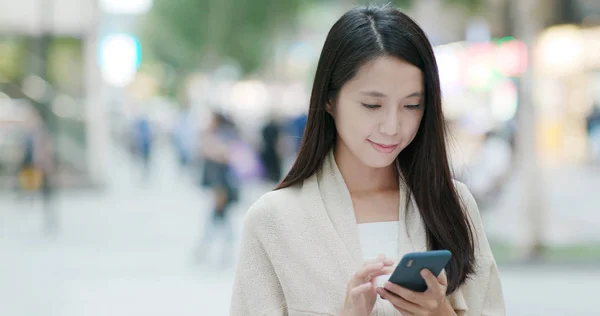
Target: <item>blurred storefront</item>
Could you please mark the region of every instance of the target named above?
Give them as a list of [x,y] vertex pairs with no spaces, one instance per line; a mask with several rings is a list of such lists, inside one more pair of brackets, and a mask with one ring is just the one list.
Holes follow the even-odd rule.
[[[63,179],[72,179],[59,185],[75,186],[103,183],[105,173],[106,133],[99,96],[101,86],[96,61],[96,34],[98,19],[97,0],[24,0],[15,2],[0,2],[0,93],[3,105],[0,128],[6,131],[17,131],[35,116],[39,116],[51,132],[57,165]],[[8,166],[1,176],[11,176]],[[18,114],[26,112],[30,115]]]
[[450,159],[457,178],[469,184],[476,198],[484,198],[500,186],[509,173],[513,158],[515,120],[518,110],[518,79],[528,67],[528,53],[524,43],[512,37],[474,42],[456,42],[434,47],[439,70],[442,91],[444,112],[451,132]]
[[534,73],[536,77],[536,84],[534,88],[535,103],[539,110],[538,128],[540,137],[538,146],[541,153],[540,157],[544,163],[554,166],[566,163],[577,164],[584,163],[590,159],[590,136],[588,131],[586,118],[593,112],[594,106],[600,106],[600,27],[585,28],[573,25],[561,25],[546,29],[540,36],[534,52]]

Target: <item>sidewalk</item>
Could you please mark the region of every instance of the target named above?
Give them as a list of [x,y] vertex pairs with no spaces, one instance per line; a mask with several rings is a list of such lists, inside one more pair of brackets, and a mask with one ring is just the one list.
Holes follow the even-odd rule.
[[[218,268],[212,259],[205,265],[195,265],[192,253],[203,219],[201,212],[209,206],[202,198],[182,189],[184,185],[170,189],[149,190],[152,194],[140,190],[122,197],[118,194],[110,196],[78,195],[65,196],[61,199],[62,233],[53,240],[43,239],[38,230],[39,213],[35,209],[20,207],[5,208],[11,203],[2,200],[0,231],[0,249],[5,259],[0,262],[0,315],[90,316],[111,315],[117,316],[208,315],[214,316],[227,315],[232,285],[234,268]],[[600,270],[574,270],[561,267],[531,266],[500,266],[509,315],[590,315],[597,303],[586,298],[596,290],[596,284],[600,283]],[[244,213],[241,205],[235,219],[238,242]]]
[[[560,169],[550,169],[544,170],[539,181],[542,191],[542,205],[544,209],[544,242],[548,245],[568,245],[586,243],[600,243],[600,189],[600,170],[585,166],[566,166]],[[507,184],[497,201],[496,205],[481,210],[487,234],[490,239],[497,241],[515,244],[527,236],[526,217],[526,211],[521,200],[522,184],[517,177],[513,177]]]

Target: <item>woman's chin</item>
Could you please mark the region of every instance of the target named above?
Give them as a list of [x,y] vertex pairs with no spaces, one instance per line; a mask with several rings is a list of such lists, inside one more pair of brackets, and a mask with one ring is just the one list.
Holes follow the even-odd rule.
[[396,158],[398,154],[392,153],[388,154],[384,154],[377,152],[373,152],[368,155],[368,157],[364,157],[363,162],[366,165],[372,168],[385,168],[395,163]]

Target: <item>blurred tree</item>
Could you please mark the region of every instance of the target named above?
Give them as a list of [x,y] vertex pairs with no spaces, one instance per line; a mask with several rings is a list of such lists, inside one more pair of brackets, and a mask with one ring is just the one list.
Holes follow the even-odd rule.
[[[318,0],[154,0],[154,6],[143,22],[141,35],[145,57],[169,65],[180,78],[191,72],[199,70],[212,70],[226,59],[236,60],[244,74],[257,70],[265,59],[274,57],[273,39],[295,26],[297,14],[303,7],[313,5]],[[450,4],[461,5],[473,12],[477,11],[486,0],[443,0]],[[365,0],[329,0],[333,1],[346,1],[350,4],[378,4],[389,3],[389,1]],[[396,0],[391,3],[400,7],[410,7],[417,0]]]
[[293,28],[297,11],[309,1],[297,0],[182,0],[154,0],[154,5],[142,26],[142,36],[144,48],[151,53],[152,59],[170,65],[180,76],[199,69],[210,70],[217,66],[220,61],[231,59],[237,62],[244,73],[255,71],[260,65],[264,57],[270,50],[269,38],[284,27]]

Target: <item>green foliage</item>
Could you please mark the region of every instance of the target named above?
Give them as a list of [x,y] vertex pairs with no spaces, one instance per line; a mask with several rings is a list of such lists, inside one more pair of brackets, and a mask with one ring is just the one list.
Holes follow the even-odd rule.
[[21,81],[26,71],[27,41],[26,37],[6,36],[0,36],[0,83],[5,81],[13,83],[17,83]]
[[303,0],[290,0],[284,1],[272,0],[155,0],[153,8],[143,24],[142,37],[144,47],[151,52],[152,58],[171,65],[181,74],[201,68],[205,69],[215,65],[216,61],[229,58],[236,60],[245,73],[255,71],[260,65],[263,57],[270,47],[269,38],[280,28],[286,25],[290,28]]
[[[141,35],[145,61],[149,59],[170,65],[180,77],[197,70],[209,70],[224,60],[232,59],[238,62],[243,73],[250,73],[258,69],[273,50],[273,38],[278,35],[285,34],[285,30],[294,28],[298,11],[304,7],[312,5],[316,0],[154,0],[154,7],[143,22]],[[482,5],[483,0],[446,0],[448,3],[462,5],[474,11]],[[393,0],[391,4],[404,8],[410,7],[416,0]],[[391,1],[367,0],[357,0],[356,4],[383,4]]]

